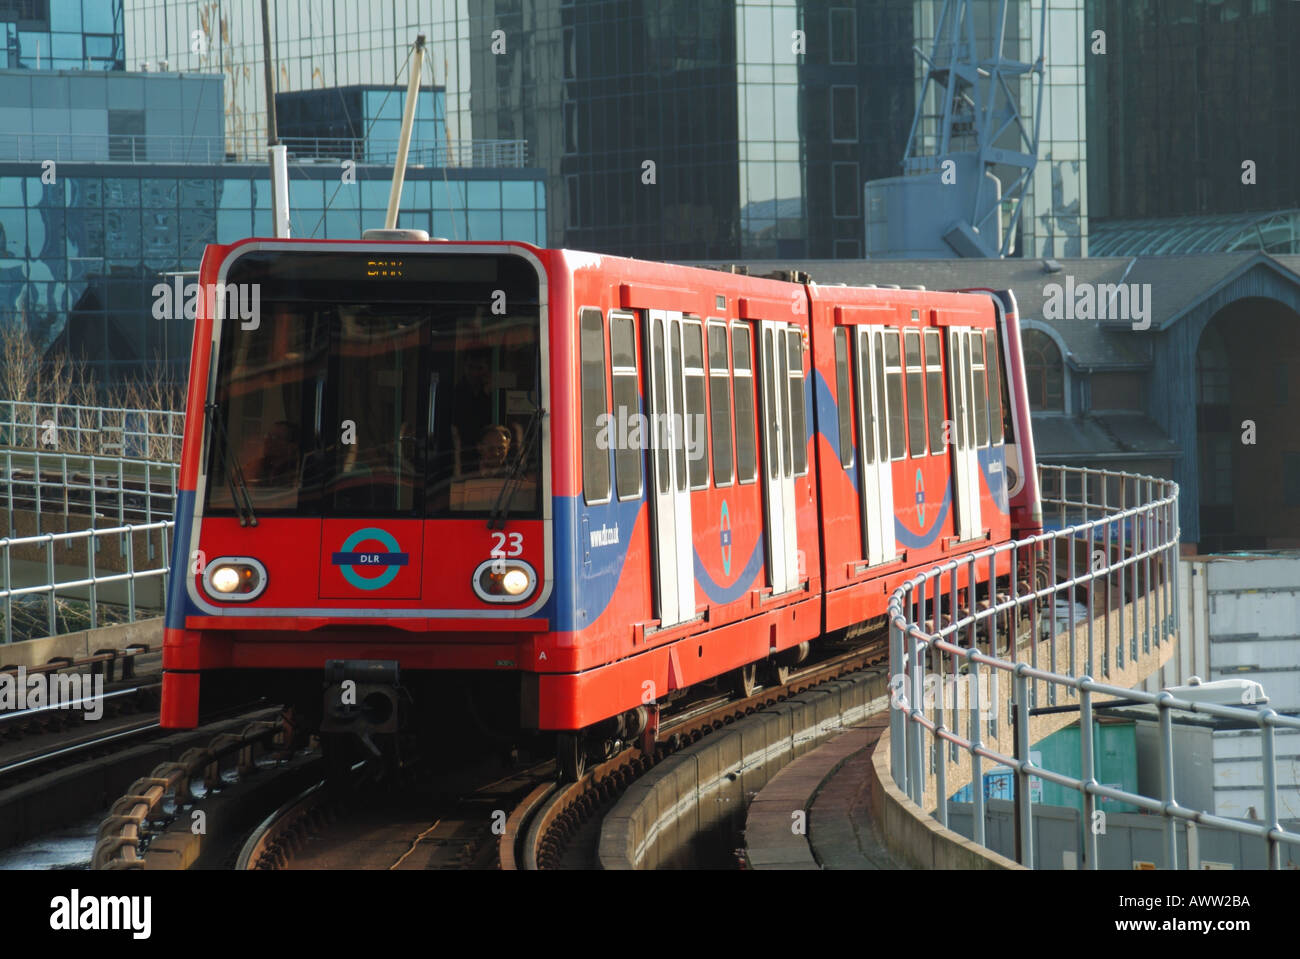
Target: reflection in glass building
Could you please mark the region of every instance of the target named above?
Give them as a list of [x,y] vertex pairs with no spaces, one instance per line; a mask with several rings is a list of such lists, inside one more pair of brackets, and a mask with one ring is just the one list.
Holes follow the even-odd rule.
[[[102,384],[152,368],[157,357],[178,376],[189,361],[190,325],[182,315],[154,319],[153,287],[174,272],[195,271],[205,244],[272,234],[269,186],[265,165],[173,166],[60,163],[56,184],[42,183],[40,165],[0,162],[0,324],[24,321],[42,350],[66,349],[75,360],[83,356]],[[537,170],[409,170],[398,227],[423,229],[438,237],[481,240],[511,239],[541,244],[545,227],[544,185]],[[293,237],[359,238],[364,229],[383,225],[392,171],[383,167],[358,167],[356,184],[342,184],[337,167],[291,167],[291,225]]]
[[[1300,35],[1300,4],[1286,0],[1086,0],[1088,25],[1105,30],[1108,47],[1105,57],[1088,57],[1086,86],[1090,136],[1096,161],[1089,168],[1089,190],[1094,216],[1132,220],[1196,214],[1232,214],[1300,209],[1300,179],[1296,159],[1300,154],[1300,72],[1295,65],[1295,44]],[[1253,163],[1254,175],[1247,178],[1246,161]]]
[[[364,4],[317,0],[273,4],[271,28],[280,100],[322,88],[395,84],[416,33],[429,37],[429,81],[445,88],[444,135],[453,166],[464,155],[457,143],[526,144],[528,163],[546,170],[549,207],[548,245],[655,258],[757,256],[861,256],[863,233],[861,190],[866,179],[897,173],[912,112],[915,65],[911,50],[916,0],[663,0],[649,4],[606,0],[393,0],[375,17]],[[215,20],[206,4],[156,0],[125,0],[127,62],[223,74],[227,149],[239,157],[261,152],[264,119],[260,26],[256,0],[224,2]]]
[[0,5],[0,69],[55,70],[124,70],[123,18],[123,0],[5,0]]

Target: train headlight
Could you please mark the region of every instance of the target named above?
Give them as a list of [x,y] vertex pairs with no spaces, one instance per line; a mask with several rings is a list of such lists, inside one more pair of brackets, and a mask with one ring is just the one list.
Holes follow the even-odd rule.
[[250,601],[263,593],[267,583],[266,569],[258,560],[248,557],[221,557],[209,563],[203,573],[204,586],[209,595],[217,599],[229,601]]
[[476,595],[488,602],[503,603],[520,602],[534,591],[537,581],[535,572],[527,562],[510,559],[491,559],[479,565],[473,575],[472,584]]

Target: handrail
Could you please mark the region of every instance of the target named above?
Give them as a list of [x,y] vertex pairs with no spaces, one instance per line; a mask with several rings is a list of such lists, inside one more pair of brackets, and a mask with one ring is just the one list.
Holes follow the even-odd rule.
[[[143,524],[29,536],[0,538],[0,598],[4,613],[3,642],[13,642],[13,607],[15,598],[45,594],[48,635],[58,635],[57,602],[58,592],[86,588],[89,607],[90,629],[99,627],[99,590],[103,585],[126,583],[126,609],[129,622],[135,622],[139,611],[145,608],[137,604],[136,581],[162,577],[162,593],[165,597],[170,567],[169,539],[175,524],[170,520]],[[13,583],[13,551],[24,547],[42,549],[45,560],[46,583],[16,588]],[[56,570],[56,545],[71,544],[86,540],[86,576],[60,580]],[[122,572],[102,572],[95,558],[102,544],[114,536],[125,566]],[[146,566],[136,568],[135,555],[136,537],[139,533],[146,536]],[[153,546],[153,533],[158,533],[160,543],[156,550]]]
[[[941,564],[907,581],[892,594],[889,605],[891,684],[891,769],[895,783],[924,809],[927,774],[933,774],[939,820],[948,826],[948,772],[962,750],[970,757],[975,842],[986,846],[983,761],[1007,766],[1014,774],[1019,861],[1033,865],[1033,803],[1028,801],[1031,776],[1080,792],[1083,808],[1083,868],[1098,869],[1097,796],[1130,803],[1164,818],[1165,853],[1172,868],[1178,864],[1177,820],[1205,824],[1265,840],[1270,869],[1281,869],[1281,843],[1300,846],[1300,834],[1282,829],[1278,816],[1275,729],[1300,729],[1300,720],[1272,710],[1212,704],[1116,686],[1094,679],[1099,666],[1103,677],[1161,646],[1178,635],[1178,520],[1176,483],[1154,477],[1062,466],[1040,466],[1044,513],[1062,527],[1014,542],[998,544]],[[1264,822],[1244,822],[1181,806],[1174,797],[1173,713],[1177,711],[1258,727],[1262,737]],[[1127,706],[1154,706],[1160,732],[1162,787],[1159,799],[1100,784],[1095,777],[1093,726],[1094,712],[1115,698]],[[1064,712],[1079,711],[1081,779],[1030,762],[1029,719],[1036,711]],[[1011,679],[1010,735],[1014,756],[989,744],[985,737],[1000,745],[997,677],[1003,673]],[[964,706],[947,700],[960,679],[972,702]],[[983,573],[988,582],[1005,583],[1007,591],[971,589]],[[925,701],[936,680],[942,693],[932,705]],[[1038,661],[1045,641],[1050,659],[1045,668]],[[1049,705],[1039,710],[1040,686]],[[939,673],[926,675],[927,658]],[[1077,701],[1077,705],[1058,705],[1058,699]],[[1068,568],[1057,570],[1063,553]]]
[[43,402],[35,400],[0,400],[0,447],[121,457],[130,460],[146,460],[163,464],[179,463],[185,423],[185,411],[132,409]]

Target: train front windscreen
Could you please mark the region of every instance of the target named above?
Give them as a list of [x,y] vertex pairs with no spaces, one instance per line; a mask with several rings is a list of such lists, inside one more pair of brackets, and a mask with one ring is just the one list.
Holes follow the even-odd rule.
[[222,321],[216,357],[214,404],[208,409],[209,452],[206,509],[209,515],[471,518],[506,514],[516,519],[540,516],[540,429],[539,278],[532,264],[518,256],[437,253],[297,252],[260,250],[234,259],[225,282],[251,308]]

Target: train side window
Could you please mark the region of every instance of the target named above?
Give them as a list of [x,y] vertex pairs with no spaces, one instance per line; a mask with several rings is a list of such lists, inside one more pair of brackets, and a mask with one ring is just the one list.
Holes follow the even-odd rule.
[[861,386],[863,401],[862,407],[859,412],[863,422],[863,429],[866,435],[862,451],[865,465],[875,464],[877,443],[871,434],[874,423],[878,423],[880,415],[879,400],[872,396],[871,363],[871,352],[874,335],[869,333],[859,334],[858,349],[858,375]]
[[586,502],[590,504],[607,502],[610,497],[610,454],[605,427],[608,414],[608,400],[603,316],[599,309],[583,308],[580,314],[580,330],[583,460],[583,483]]
[[984,345],[983,333],[975,331],[970,336],[972,362],[974,402],[975,438],[977,446],[987,447],[989,443],[988,405]]
[[909,329],[904,336],[904,347],[906,370],[907,413],[909,442],[909,456],[919,457],[926,455],[926,425],[924,375],[921,353],[921,336],[919,331]]
[[732,327],[733,374],[736,442],[736,461],[738,482],[742,484],[753,483],[757,478],[755,400],[751,340],[748,328],[743,326]]
[[905,411],[903,405],[903,377],[900,354],[899,333],[891,330],[883,333],[884,349],[884,365],[888,406],[889,434],[889,454],[891,461],[904,458],[906,449],[905,422]]
[[[775,371],[777,364],[773,334],[770,329],[764,329],[760,331],[763,338],[762,360],[763,364],[762,382],[765,393],[765,409],[768,433],[768,444],[765,448],[765,456],[769,450],[773,454],[767,457],[768,463],[769,479],[778,479],[782,477],[781,456],[777,451],[780,440],[778,409],[778,389],[775,379]],[[784,420],[788,424],[788,397],[785,397],[786,406]]]
[[946,452],[944,437],[945,394],[941,358],[941,334],[939,330],[929,329],[924,333],[926,386],[929,399],[928,416],[929,448],[932,455],[937,455]]
[[731,375],[728,359],[727,332],[725,324],[711,322],[708,327],[708,353],[712,456],[714,483],[715,487],[726,487],[732,485],[734,478],[734,462],[732,442]]
[[674,458],[675,468],[676,489],[684,492],[687,488],[686,445],[684,431],[680,428],[683,424],[685,407],[683,383],[682,324],[681,320],[673,319],[670,323],[670,382],[669,387],[672,391],[672,404],[674,417],[678,420],[669,429]]
[[875,420],[877,427],[877,452],[880,463],[890,461],[890,441],[889,406],[887,402],[883,334],[877,331],[873,336],[875,356],[875,371],[876,401]]
[[[671,477],[668,446],[666,442],[664,432],[657,423],[651,423],[649,428],[654,438],[658,490],[661,495],[671,492]],[[653,356],[652,383],[654,410],[666,411],[666,373],[663,350],[657,347],[651,350]],[[664,342],[664,324],[662,319],[656,318],[653,322],[653,343],[659,344]]]
[[796,328],[786,331],[787,358],[789,374],[788,381],[791,415],[789,432],[793,448],[793,475],[805,475],[808,469],[807,456],[807,431],[804,383],[802,335]]
[[836,375],[836,399],[838,416],[840,461],[845,470],[854,466],[854,450],[852,432],[852,417],[851,413],[852,393],[850,386],[848,354],[848,331],[843,327],[837,327],[834,332]]
[[[614,406],[614,430],[619,429],[619,421],[634,423],[641,412],[638,391],[638,373],[636,349],[635,319],[632,315],[611,313],[609,318],[611,349],[611,364]],[[616,489],[619,500],[638,498],[642,493],[642,455],[634,443],[618,443],[614,455]]]
[[1003,411],[1002,394],[1003,387],[999,360],[996,329],[985,332],[986,352],[986,360],[989,388],[991,440],[994,445],[1001,445],[1004,441]]
[[685,395],[685,417],[683,421],[683,439],[688,455],[688,470],[691,489],[706,489],[709,482],[709,468],[707,442],[706,401],[706,376],[704,364],[703,331],[700,321],[694,318],[686,318],[683,323]]

